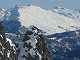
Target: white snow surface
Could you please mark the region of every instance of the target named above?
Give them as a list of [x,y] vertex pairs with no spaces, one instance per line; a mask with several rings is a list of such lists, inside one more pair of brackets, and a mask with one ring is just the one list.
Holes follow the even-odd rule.
[[9,42],[11,47],[12,45],[14,48],[15,44],[13,44],[11,40],[8,38],[6,38],[7,42]]
[[78,20],[72,19],[59,14],[51,11],[52,10],[47,10],[40,8],[41,7],[30,5],[32,6],[24,6],[20,8],[19,8],[18,12],[19,10],[20,15],[19,19],[22,24],[22,25],[27,27],[33,25],[44,31],[49,33],[50,34],[62,32],[69,31],[73,31],[80,28],[80,21]]

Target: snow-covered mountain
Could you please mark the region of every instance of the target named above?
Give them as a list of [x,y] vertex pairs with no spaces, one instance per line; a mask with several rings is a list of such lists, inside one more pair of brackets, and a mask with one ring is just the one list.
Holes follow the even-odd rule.
[[55,33],[67,31],[71,31],[76,30],[76,28],[80,27],[80,21],[79,20],[71,19],[62,15],[60,15],[56,13],[49,10],[45,10],[39,7],[35,6],[25,6],[20,8],[18,9],[20,10],[18,10],[20,14],[19,18],[19,22],[20,21],[22,25],[27,27],[31,25],[33,25],[39,28],[40,29],[46,31],[44,32]]
[[[16,29],[14,31],[18,30],[21,25],[28,27],[28,26],[32,25],[36,26],[41,29],[48,33],[48,32],[50,33],[54,33],[58,32],[56,33],[60,32],[71,31],[78,29],[76,28],[80,29],[77,27],[80,27],[79,21],[80,23],[79,19],[72,19],[68,17],[66,17],[69,16],[68,12],[69,13],[73,15],[70,15],[71,18],[74,14],[74,18],[75,17],[77,16],[75,12],[72,10],[67,9],[63,8],[56,8],[52,10],[54,11],[50,10],[46,10],[41,8],[37,6],[30,5],[28,6],[16,6],[16,7],[9,10],[8,11],[6,15],[4,20],[5,20],[5,25],[9,31],[12,31],[15,27],[16,25]],[[68,15],[66,16],[63,16],[63,14],[66,14]],[[12,28],[13,29],[10,28],[9,30],[10,25]],[[61,14],[57,14],[59,13],[63,13]]]
[[80,19],[80,10],[78,9],[71,9],[73,10],[61,7],[54,7],[52,10],[52,11],[65,16],[73,19]]
[[[3,20],[3,26],[5,30],[4,31],[6,39],[5,38],[5,45],[0,41],[0,46],[3,47],[3,44],[5,48],[6,44],[7,41],[9,43],[7,44],[11,47],[14,47],[10,49],[12,50],[4,50],[5,49],[0,50],[0,53],[4,55],[0,55],[4,57],[5,57],[6,60],[79,60],[80,58],[80,52],[79,54],[80,46],[80,21],[77,19],[73,19],[73,14],[71,15],[68,14],[68,12],[73,13],[72,11],[68,10],[62,8],[54,9],[54,11],[50,10],[46,10],[41,8],[37,6],[30,5],[28,6],[17,6],[13,8],[8,10],[4,13]],[[2,39],[3,38],[2,33],[3,31],[1,31],[0,32],[0,39]],[[68,15],[64,16],[62,15],[64,13]],[[6,51],[4,52],[8,55],[3,54],[3,51]],[[59,14],[59,12],[62,12],[62,14]],[[2,27],[0,27],[0,31],[2,29]],[[14,45],[14,46],[11,45],[11,43]],[[12,57],[17,56],[14,58]],[[68,16],[70,17],[65,17]],[[72,18],[68,18],[71,17],[72,17]],[[76,16],[75,14],[74,16]],[[11,54],[12,52],[12,56]],[[15,50],[14,48],[15,47]],[[1,58],[2,60],[2,57]]]

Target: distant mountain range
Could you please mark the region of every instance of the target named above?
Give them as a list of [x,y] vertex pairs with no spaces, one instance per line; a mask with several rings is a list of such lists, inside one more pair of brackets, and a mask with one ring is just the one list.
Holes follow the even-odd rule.
[[51,10],[59,14],[63,15],[67,17],[69,17],[73,19],[80,19],[80,10],[78,9],[74,9],[70,10],[72,9],[68,9],[61,7],[56,7]]

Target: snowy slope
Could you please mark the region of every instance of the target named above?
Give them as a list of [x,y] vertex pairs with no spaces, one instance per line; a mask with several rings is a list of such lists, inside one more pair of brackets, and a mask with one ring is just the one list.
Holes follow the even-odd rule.
[[6,10],[2,8],[0,8],[0,21],[3,21],[5,13]]
[[60,32],[71,31],[76,30],[79,26],[80,28],[80,21],[72,19],[71,19],[62,15],[60,15],[49,10],[45,10],[39,7],[35,6],[22,6],[24,7],[20,7],[18,11],[19,11],[20,15],[19,19],[22,24],[22,25],[27,27],[31,25],[33,25],[46,32],[51,33],[56,33]]
[[80,19],[80,10],[78,9],[69,9],[62,7],[53,7],[55,8],[51,9],[52,11],[65,16],[73,19]]

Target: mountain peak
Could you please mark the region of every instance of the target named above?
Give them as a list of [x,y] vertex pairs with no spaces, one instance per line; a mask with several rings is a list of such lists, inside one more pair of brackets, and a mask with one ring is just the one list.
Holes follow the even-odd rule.
[[[63,32],[67,30],[67,31],[71,30],[75,30],[76,29],[70,26],[79,27],[80,26],[79,21],[74,19],[69,18],[62,15],[60,15],[57,13],[50,11],[52,10],[47,10],[40,8],[41,7],[31,5],[31,6],[26,7],[25,5],[23,8],[19,8],[18,13],[19,11],[20,16],[19,17],[19,21],[20,21],[22,25],[27,27],[33,25],[37,27],[42,30],[46,31],[47,32],[53,33],[54,32]],[[59,26],[63,27],[61,28],[57,27]]]

